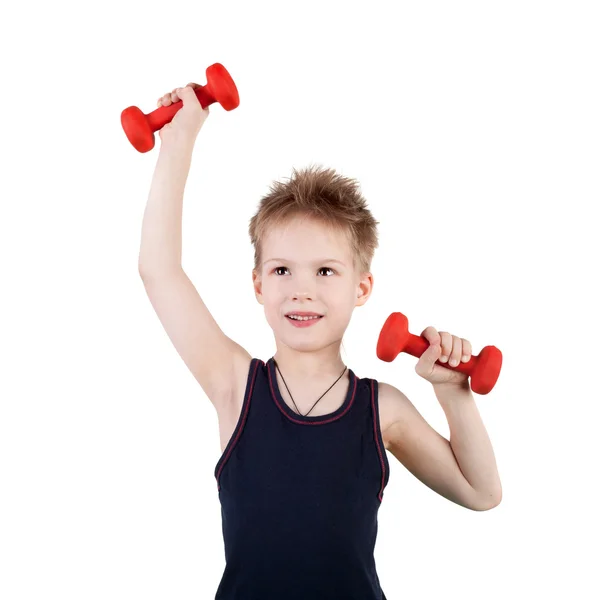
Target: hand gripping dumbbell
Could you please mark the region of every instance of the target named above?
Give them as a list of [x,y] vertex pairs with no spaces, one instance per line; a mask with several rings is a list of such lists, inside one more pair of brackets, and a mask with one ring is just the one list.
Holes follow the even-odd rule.
[[[418,358],[429,348],[430,344],[424,337],[411,334],[408,329],[408,318],[399,312],[393,312],[387,319],[380,333],[376,351],[378,358],[387,362],[393,361],[400,352],[405,352]],[[485,346],[479,355],[472,355],[468,362],[452,367],[445,363],[435,362],[446,368],[462,372],[471,377],[471,389],[476,393],[483,395],[489,393],[494,386],[499,376],[502,364],[502,352],[494,346]]]
[[[123,110],[121,114],[121,123],[127,137],[131,143],[138,151],[143,153],[151,150],[155,144],[154,132],[159,130],[172,120],[175,115],[183,106],[183,102],[180,100],[170,105],[161,107],[145,115],[137,106],[131,106]],[[216,101],[227,111],[235,109],[239,104],[239,97],[237,88],[230,75],[223,65],[215,63],[206,69],[207,85],[198,87],[194,90],[202,107],[205,108]]]

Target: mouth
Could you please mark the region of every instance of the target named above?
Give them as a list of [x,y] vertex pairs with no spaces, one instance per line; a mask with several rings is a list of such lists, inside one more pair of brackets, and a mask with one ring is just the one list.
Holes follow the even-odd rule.
[[322,319],[323,315],[316,317],[318,318],[300,319],[296,319],[289,316],[285,315],[286,320],[288,320],[293,326],[298,327],[307,327],[312,325],[316,323]]

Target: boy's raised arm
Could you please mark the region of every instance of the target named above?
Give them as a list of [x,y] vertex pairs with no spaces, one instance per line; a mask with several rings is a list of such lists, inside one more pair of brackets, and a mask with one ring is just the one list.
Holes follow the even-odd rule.
[[162,143],[160,150],[143,219],[138,268],[141,276],[168,273],[182,268],[182,207],[185,186],[189,172],[194,145],[194,138],[177,140]]
[[220,415],[227,411],[234,400],[235,382],[235,366],[251,357],[242,347],[225,335],[216,322],[182,267],[182,207],[185,184],[190,168],[195,139],[206,114],[196,112],[202,109],[191,89],[181,95],[184,101],[192,102],[179,111],[169,125],[160,132],[162,143],[143,220],[138,268],[147,294],[158,317],[175,348]]

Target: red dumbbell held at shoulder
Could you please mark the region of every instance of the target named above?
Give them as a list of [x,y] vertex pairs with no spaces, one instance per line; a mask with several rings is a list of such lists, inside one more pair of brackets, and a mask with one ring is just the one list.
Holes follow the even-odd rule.
[[400,312],[394,312],[387,319],[380,333],[376,350],[377,357],[387,362],[393,361],[399,353],[404,352],[420,359],[416,367],[417,374],[435,385],[448,383],[462,385],[471,376],[471,388],[473,392],[483,395],[489,393],[496,383],[502,366],[502,352],[494,346],[485,346],[479,355],[472,355],[472,349],[469,341],[445,332],[438,332],[434,327],[427,327],[420,336],[412,335],[408,329],[408,318]]

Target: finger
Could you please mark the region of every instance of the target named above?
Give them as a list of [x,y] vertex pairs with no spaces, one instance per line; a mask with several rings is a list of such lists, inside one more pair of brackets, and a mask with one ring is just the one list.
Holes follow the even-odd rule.
[[172,104],[171,93],[168,93],[159,98],[158,103],[159,106],[168,106]]
[[[159,105],[168,106],[180,100],[180,96],[179,91],[183,88],[177,87],[172,90],[172,92],[164,94],[161,98],[158,99],[157,104]],[[199,84],[188,84],[188,85],[193,85],[197,86]]]
[[439,344],[441,340],[438,332],[433,326],[429,326],[422,332],[421,336],[425,338],[430,344],[430,345]]
[[425,360],[426,360],[429,366],[429,373],[434,367],[435,363],[439,360],[442,350],[440,344],[432,344],[426,352],[426,356]]
[[453,367],[456,367],[460,362],[462,355],[462,339],[456,336],[452,336],[452,348],[448,364]]
[[452,348],[452,336],[447,332],[439,332],[441,340],[442,353],[439,360],[443,363],[447,362],[451,352]]
[[463,338],[461,338],[462,344],[462,361],[467,363],[470,359],[472,354],[472,348],[471,343],[467,340]]
[[192,88],[188,86],[178,89],[179,98],[183,101],[184,105],[189,104],[199,104],[198,98],[196,94]]
[[438,361],[441,351],[441,346],[438,344],[434,344],[429,346],[421,356],[415,367],[416,372],[420,375],[429,375],[433,371],[435,363]]
[[171,95],[171,99],[173,103],[182,100],[182,90],[183,90],[188,87],[191,84],[188,84],[188,86],[182,87],[178,87],[173,90],[170,95]]

